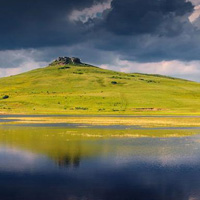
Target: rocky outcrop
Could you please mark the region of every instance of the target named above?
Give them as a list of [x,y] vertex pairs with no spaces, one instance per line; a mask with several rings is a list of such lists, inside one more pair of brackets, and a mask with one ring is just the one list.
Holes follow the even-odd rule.
[[73,57],[58,57],[55,61],[56,63],[65,64],[82,64],[81,60],[79,58]]

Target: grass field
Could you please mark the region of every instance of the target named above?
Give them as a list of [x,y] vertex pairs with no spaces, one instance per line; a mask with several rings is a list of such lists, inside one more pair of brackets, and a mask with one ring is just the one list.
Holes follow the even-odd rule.
[[92,114],[137,115],[200,115],[200,83],[179,79],[157,75],[137,74],[129,74],[107,70],[87,65],[64,65],[51,65],[47,67],[38,69],[21,74],[0,79],[0,113],[15,114],[78,114]]

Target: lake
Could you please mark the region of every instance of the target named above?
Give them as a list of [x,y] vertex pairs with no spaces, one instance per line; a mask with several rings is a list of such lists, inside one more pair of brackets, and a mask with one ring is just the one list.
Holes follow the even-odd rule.
[[[88,127],[67,125],[41,124],[7,125],[0,125],[0,200],[107,200],[196,200],[200,200],[200,129],[196,128],[184,129],[186,128],[166,129],[168,128],[154,129],[130,128],[111,126],[100,126]],[[180,138],[179,135],[186,135]]]

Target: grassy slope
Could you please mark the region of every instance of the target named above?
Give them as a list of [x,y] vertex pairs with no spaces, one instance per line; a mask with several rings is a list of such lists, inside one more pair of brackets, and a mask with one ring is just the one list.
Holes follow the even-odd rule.
[[[0,79],[0,98],[4,95],[10,95],[8,99],[0,99],[0,112],[5,113],[45,114],[181,114],[200,114],[200,84],[184,80],[155,75],[135,74],[129,74],[111,71],[89,66],[76,66],[70,65],[70,68],[64,69],[58,69],[62,66],[57,65],[42,68],[18,75]],[[114,80],[118,84],[111,84]],[[149,108],[154,108],[154,110],[149,110]]]

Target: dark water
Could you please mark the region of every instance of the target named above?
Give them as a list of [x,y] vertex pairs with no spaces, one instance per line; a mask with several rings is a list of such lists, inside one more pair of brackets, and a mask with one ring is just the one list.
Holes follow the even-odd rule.
[[[0,200],[107,200],[190,200],[200,200],[200,135],[178,138],[105,138],[85,138],[73,133],[82,133],[82,129],[55,128],[41,127],[0,127]],[[102,129],[89,131],[101,132]]]

